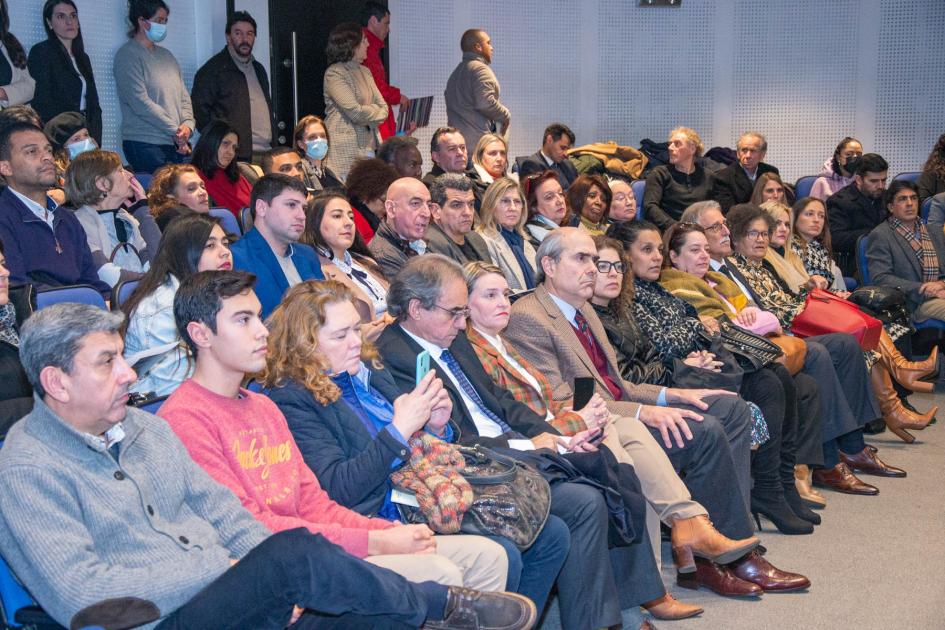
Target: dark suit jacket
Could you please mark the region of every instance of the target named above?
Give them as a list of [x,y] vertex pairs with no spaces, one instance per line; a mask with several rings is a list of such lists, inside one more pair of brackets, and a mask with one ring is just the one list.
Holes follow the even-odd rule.
[[[60,113],[79,110],[82,87],[80,77],[73,65],[68,53],[56,37],[35,44],[29,52],[28,68],[36,83],[33,99],[30,103],[40,116],[44,123]],[[76,58],[76,63],[86,82],[86,106],[85,113],[89,133],[101,147],[102,139],[102,114],[89,56],[86,54]]]
[[515,158],[519,165],[519,176],[522,181],[529,175],[547,170],[553,170],[557,173],[559,181],[563,189],[567,190],[570,185],[578,176],[577,170],[570,159],[566,158],[562,161],[549,166],[539,150],[532,155],[525,158]]
[[859,237],[867,234],[887,218],[888,213],[881,199],[870,199],[861,193],[854,182],[828,197],[826,204],[828,212],[828,219],[834,252],[854,253],[857,241]]
[[[315,474],[321,485],[333,500],[366,516],[375,516],[383,504],[389,485],[389,477],[394,461],[398,459],[406,461],[409,457],[409,451],[389,431],[381,431],[373,438],[360,419],[342,399],[323,406],[311,393],[296,381],[289,381],[284,386],[273,388],[268,394],[285,416],[289,427],[307,465]],[[372,370],[369,384],[391,402],[401,393],[387,370]]]
[[[919,290],[923,282],[921,265],[910,245],[887,221],[883,221],[869,234],[866,251],[867,260],[872,284],[897,288],[906,295],[911,311],[927,299]],[[935,279],[945,279],[945,236],[941,230],[929,229],[928,231],[938,258],[938,271]]]
[[[711,197],[720,204],[723,213],[727,213],[730,208],[734,205],[748,202],[753,192],[755,183],[751,181],[738,161],[715,173],[715,177]],[[758,165],[756,179],[765,173],[779,174],[779,169],[763,162]]]
[[[250,272],[258,276],[254,291],[262,304],[263,318],[267,317],[278,304],[289,287],[288,281],[270,246],[257,229],[253,228],[231,246],[234,268]],[[311,247],[296,242],[293,246],[291,258],[302,280],[323,280],[324,276],[316,253]]]
[[488,246],[485,241],[478,233],[471,231],[464,236],[468,244],[477,253],[477,258],[469,259],[463,251],[435,222],[431,222],[428,227],[426,238],[428,252],[442,254],[462,264],[477,260],[491,262]]
[[[461,332],[451,345],[449,349],[482,399],[485,406],[502,419],[514,430],[530,438],[545,433],[559,434],[554,428],[525,404],[519,402],[507,391],[497,386],[485,371],[466,335]],[[376,344],[389,371],[402,391],[410,391],[415,387],[416,367],[416,357],[422,350],[421,346],[404,331],[398,323],[386,327],[378,339]],[[488,446],[507,446],[509,436],[505,435],[495,438],[480,437],[474,422],[458,390],[447,374],[436,362],[431,360],[431,366],[437,373],[449,393],[453,405],[452,420],[458,443],[479,443]]]
[[[246,162],[252,157],[252,132],[249,91],[244,73],[236,66],[226,45],[223,50],[212,57],[195,74],[191,97],[195,120],[200,131],[213,119],[226,119],[239,135],[239,152],[237,157]],[[275,123],[270,95],[269,81],[264,68],[259,62],[253,60],[253,67],[268,106],[270,122],[270,142],[273,143],[276,136]]]

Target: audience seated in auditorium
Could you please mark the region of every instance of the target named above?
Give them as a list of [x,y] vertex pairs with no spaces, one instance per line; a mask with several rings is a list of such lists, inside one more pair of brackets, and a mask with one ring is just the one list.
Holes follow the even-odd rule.
[[883,203],[883,194],[885,190],[889,165],[879,154],[867,153],[860,158],[852,183],[836,192],[827,199],[828,220],[837,261],[844,275],[852,277],[856,275],[856,248],[859,237],[867,235],[874,228],[887,218],[888,213]]
[[635,219],[638,211],[635,195],[631,187],[629,182],[621,178],[615,178],[608,181],[612,199],[606,217],[607,222],[611,224],[628,221]]
[[482,136],[476,146],[472,158],[473,168],[482,182],[487,185],[492,183],[497,179],[507,175],[508,165],[508,143],[503,137],[496,134],[489,133]]
[[860,158],[863,154],[862,144],[853,137],[845,137],[838,144],[832,156],[824,164],[810,191],[809,195],[823,201],[841,189],[853,183],[854,177]]
[[51,145],[42,130],[27,122],[14,122],[0,129],[0,173],[8,184],[0,193],[0,238],[4,243],[11,284],[31,282],[37,290],[63,285],[90,284],[105,296],[109,295],[111,286],[101,281],[81,224],[72,211],[56,204],[47,195],[47,190],[56,184],[56,172]]
[[778,168],[763,162],[767,149],[767,139],[758,132],[750,131],[741,135],[736,144],[737,161],[714,173],[713,187],[710,197],[718,202],[725,213],[734,205],[748,202],[752,195],[756,182],[760,176],[766,173],[778,174]]
[[184,162],[192,151],[189,142],[195,125],[190,95],[182,78],[179,64],[173,54],[166,48],[155,44],[165,40],[170,9],[163,0],[130,0],[128,4],[129,40],[115,53],[113,71],[121,112],[121,132],[123,153],[135,172],[151,173],[163,164]]
[[464,174],[446,173],[434,179],[430,187],[430,211],[432,220],[426,232],[427,251],[442,254],[462,264],[478,260],[490,260],[489,251],[485,241],[473,228],[475,199],[472,182]]
[[184,212],[208,213],[210,208],[209,197],[205,185],[196,168],[188,164],[168,164],[158,169],[153,175],[148,193],[148,199],[152,214],[161,230],[166,230],[169,223]]
[[920,204],[928,198],[945,191],[945,132],[937,140],[924,165],[921,174],[916,182],[920,199]]
[[342,181],[326,163],[326,159],[329,149],[329,138],[325,122],[319,117],[312,115],[306,115],[301,118],[296,125],[293,132],[294,146],[303,158],[304,183],[310,192],[321,190],[337,188],[344,188]]
[[[368,42],[367,52],[362,63],[369,70],[380,93],[387,104],[388,110],[387,118],[379,127],[379,133],[382,141],[395,136],[397,129],[393,115],[393,106],[398,105],[402,111],[411,104],[409,98],[396,87],[388,82],[387,71],[381,57],[381,53],[390,31],[391,16],[387,6],[378,2],[366,2],[361,11],[361,21],[362,31]],[[413,128],[408,129],[406,133],[411,133],[415,128],[415,122]]]
[[4,438],[8,429],[19,419],[29,413],[32,408],[32,391],[19,357],[19,330],[23,320],[30,314],[29,305],[22,299],[18,305],[12,302],[10,292],[9,271],[5,265],[3,242],[0,240],[0,439]]
[[526,228],[533,246],[537,248],[546,235],[561,225],[568,211],[564,192],[555,171],[547,170],[526,177],[522,180],[528,213]]
[[400,178],[391,184],[386,194],[385,205],[386,216],[384,221],[379,227],[369,245],[370,253],[387,279],[391,280],[410,258],[427,253],[427,245],[425,240],[431,216],[429,191],[422,181],[412,178]]
[[535,288],[535,251],[525,230],[526,213],[524,196],[521,189],[513,179],[502,177],[489,186],[483,199],[481,210],[481,219],[476,228],[477,233],[485,240],[491,261],[501,269],[513,293]]
[[826,288],[834,292],[841,293],[847,290],[843,276],[833,256],[831,235],[827,219],[826,204],[817,197],[811,196],[799,200],[792,209],[793,219],[793,235],[790,245],[790,250],[801,264],[803,269],[817,284],[821,288]]
[[35,81],[30,75],[27,55],[22,45],[14,34],[9,30],[10,14],[5,0],[0,5],[0,37],[0,72],[4,80],[4,85],[0,85],[0,105],[4,108],[28,103],[34,98]]
[[[270,340],[263,379],[270,396],[284,415],[304,461],[333,500],[367,517],[402,521],[397,503],[402,500],[399,492],[395,495],[390,475],[408,462],[412,436],[424,434],[446,438],[454,431],[448,422],[452,404],[441,380],[431,371],[410,392],[402,394],[388,372],[384,370],[373,347],[365,345],[359,327],[359,317],[349,290],[335,282],[308,282],[291,289],[269,320]],[[569,549],[567,526],[552,514],[533,545],[524,553],[502,536],[487,536],[505,549],[501,564],[508,564],[508,579],[501,586],[529,597],[541,611]],[[437,552],[448,557],[457,553],[454,547],[464,539],[470,542],[470,551],[480,551],[483,538],[466,536],[436,536]],[[438,464],[430,461],[430,472],[440,472]]]
[[[195,357],[195,372],[163,404],[159,413],[175,432],[195,462],[217,482],[231,490],[246,509],[270,531],[280,532],[301,527],[322,536],[356,557],[387,568],[417,582],[429,581],[490,591],[504,590],[508,565],[504,548],[480,536],[435,536],[425,524],[396,527],[389,519],[366,517],[333,501],[305,462],[282,412],[267,396],[240,387],[246,377],[267,367],[265,349],[269,332],[259,316],[260,304],[252,289],[255,277],[243,271],[197,273],[183,283],[178,291],[174,307],[178,331]],[[448,398],[440,385],[431,392],[436,427],[449,420]],[[281,455],[261,465],[254,459],[261,446],[278,450]],[[298,345],[285,351],[300,352]]]
[[192,163],[204,183],[211,200],[211,206],[227,208],[238,218],[241,210],[249,205],[252,186],[238,169],[236,156],[239,149],[240,139],[231,125],[221,120],[215,120],[202,129],[199,139],[194,149]]
[[919,322],[929,319],[945,320],[945,238],[941,230],[927,229],[919,219],[918,187],[912,182],[897,179],[886,191],[884,200],[890,216],[869,233],[866,255],[872,284],[897,288],[905,294],[913,320]]
[[164,234],[151,267],[144,275],[135,289],[120,307],[127,317],[124,335],[126,356],[145,355],[133,366],[139,378],[129,388],[133,391],[143,393],[151,392],[158,397],[168,395],[193,372],[193,362],[177,331],[173,311],[173,301],[181,282],[200,271],[227,270],[232,268],[232,258],[229,249],[229,241],[220,224],[219,219],[206,215],[191,213],[172,222]]
[[264,174],[279,173],[293,177],[304,183],[304,176],[302,159],[296,150],[291,147],[279,146],[263,152],[260,158],[259,164]]
[[28,64],[30,73],[35,81],[35,89],[31,103],[44,121],[50,121],[58,115],[67,112],[81,113],[88,122],[89,133],[96,143],[101,146],[102,136],[102,112],[90,58],[86,52],[75,0],[46,0],[43,6],[42,17],[47,39],[34,45],[29,52]]
[[298,242],[305,229],[306,188],[296,179],[282,174],[270,174],[261,177],[253,187],[250,204],[253,217],[253,227],[231,246],[234,268],[251,272],[259,279],[256,293],[262,304],[264,318],[274,309],[287,289],[305,280],[323,278],[317,256],[311,247]]
[[[236,156],[239,161],[256,163],[263,153],[273,147],[276,134],[275,120],[272,110],[269,81],[264,66],[252,56],[258,28],[254,19],[247,11],[236,11],[228,14],[225,30],[226,44],[223,50],[211,57],[197,71],[193,79],[192,100],[195,119],[201,134],[213,120],[226,120],[241,140]],[[267,56],[269,49],[267,44],[262,50]]]
[[713,188],[713,175],[703,167],[700,160],[705,150],[704,144],[699,136],[693,129],[685,127],[677,127],[670,132],[668,140],[669,144],[669,163],[654,167],[647,176],[644,197],[644,209],[646,218],[657,225],[660,230],[664,230],[678,220],[685,208],[692,204],[710,198]]
[[527,176],[547,170],[551,170],[556,173],[562,188],[566,190],[578,176],[577,170],[568,157],[568,150],[575,144],[575,135],[572,130],[562,123],[553,123],[544,130],[541,148],[535,153],[522,160],[519,165],[519,177],[523,179]]
[[601,175],[583,174],[573,181],[565,193],[570,217],[565,219],[565,223],[574,227],[581,227],[593,236],[602,235],[608,227],[606,216],[611,205],[612,193],[605,178]]
[[385,201],[387,191],[391,184],[401,177],[396,168],[378,158],[365,158],[355,161],[350,170],[346,183],[348,198],[355,212],[355,224],[359,233],[366,243],[370,243],[386,216]]
[[[136,376],[122,357],[121,316],[90,305],[63,303],[38,311],[24,326],[20,340],[23,363],[36,394],[34,410],[10,431],[0,458],[0,470],[6,482],[0,490],[0,549],[5,560],[42,608],[61,624],[85,628],[98,613],[114,618],[114,605],[103,601],[124,596],[144,600],[123,608],[115,622],[127,628],[158,621],[174,626],[213,627],[223,616],[251,627],[346,627],[394,624],[418,627],[426,620],[446,619],[430,627],[455,627],[456,617],[479,619],[488,608],[489,618],[516,628],[530,626],[536,617],[532,603],[517,595],[479,593],[430,583],[412,583],[389,571],[354,558],[324,538],[298,529],[274,534],[252,517],[230,490],[216,483],[195,463],[165,421],[126,405],[128,388]],[[114,500],[101,495],[102,484],[110,486]]]
[[444,94],[448,125],[456,129],[469,147],[476,147],[481,136],[490,132],[507,137],[510,123],[510,112],[500,100],[500,86],[497,78],[491,67],[494,49],[489,34],[480,29],[469,29],[464,32],[460,40],[462,59],[450,75],[446,83]]
[[395,167],[400,177],[412,177],[418,179],[422,178],[422,156],[417,146],[418,142],[416,138],[405,136],[391,136],[380,145],[376,157]]
[[387,306],[386,298],[389,285],[354,227],[354,211],[344,195],[338,191],[325,191],[315,196],[307,211],[306,229],[300,240],[313,247],[318,255],[324,277],[345,284],[352,293],[354,303],[362,319],[362,330],[366,340],[374,340],[390,319],[386,316]]
[[328,158],[328,164],[343,182],[346,178],[352,163],[359,158],[370,157],[374,155],[380,143],[379,126],[387,120],[388,106],[376,85],[369,69],[360,64],[367,58],[368,40],[358,23],[347,22],[335,26],[329,34],[326,52],[328,66],[324,76],[325,126],[329,134],[334,137],[333,149]]
[[[97,150],[80,154],[70,165],[65,176],[65,189],[70,200],[76,206],[75,215],[82,225],[99,279],[112,287],[122,281],[136,279],[149,268],[161,238],[161,232],[150,213],[146,197],[140,186],[132,186],[133,175],[124,169],[117,153]],[[130,201],[134,202],[127,211],[123,206]]]

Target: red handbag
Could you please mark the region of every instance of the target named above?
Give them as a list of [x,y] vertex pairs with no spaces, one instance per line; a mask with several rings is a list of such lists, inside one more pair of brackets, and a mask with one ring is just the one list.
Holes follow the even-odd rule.
[[847,333],[854,336],[863,350],[876,350],[882,330],[882,322],[864,313],[854,304],[821,289],[814,289],[807,296],[804,310],[794,318],[790,330],[799,337],[808,337],[833,333]]

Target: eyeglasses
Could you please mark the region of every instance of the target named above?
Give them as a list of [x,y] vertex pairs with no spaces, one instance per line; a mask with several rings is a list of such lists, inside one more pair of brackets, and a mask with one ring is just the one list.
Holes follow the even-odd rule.
[[752,240],[769,240],[770,236],[769,232],[765,231],[754,230],[750,230],[745,233],[747,237]]
[[630,194],[625,194],[621,193],[613,196],[613,201],[620,204],[625,203],[632,199],[635,203],[635,197],[632,193]]
[[441,306],[437,304],[434,304],[433,307],[439,309],[449,314],[454,321],[461,319],[465,320],[469,317],[470,313],[470,309],[467,307],[463,308],[459,308],[449,309]]
[[612,269],[619,274],[623,274],[625,271],[625,264],[619,261],[615,262],[601,260],[596,261],[596,267],[599,273],[604,274],[609,274]]
[[729,229],[727,221],[723,220],[708,227],[704,228],[706,232],[710,232],[715,233],[721,232],[723,228]]

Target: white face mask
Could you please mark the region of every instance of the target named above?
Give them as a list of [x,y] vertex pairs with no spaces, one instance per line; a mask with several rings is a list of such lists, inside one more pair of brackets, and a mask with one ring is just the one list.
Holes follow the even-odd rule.
[[85,139],[65,145],[65,147],[68,151],[70,156],[70,160],[75,160],[77,156],[85,152],[91,151],[98,148],[94,140],[90,138],[85,138]]

